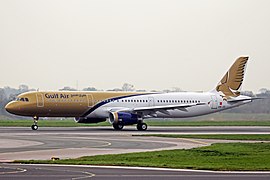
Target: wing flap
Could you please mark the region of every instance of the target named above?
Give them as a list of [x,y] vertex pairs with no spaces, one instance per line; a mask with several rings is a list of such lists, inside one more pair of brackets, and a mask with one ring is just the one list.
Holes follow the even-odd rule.
[[149,115],[154,117],[156,114],[156,112],[159,112],[168,115],[170,115],[170,112],[167,110],[173,110],[178,109],[178,110],[187,112],[188,111],[187,108],[201,105],[205,105],[207,103],[192,103],[188,104],[183,104],[169,105],[157,106],[153,106],[139,107],[131,109],[132,108],[116,108],[108,110],[110,112],[126,112],[142,114],[144,116]]
[[151,110],[155,111],[156,109],[156,111],[161,110],[167,110],[180,109],[178,110],[184,109],[186,108],[195,106],[199,105],[203,105],[206,103],[192,103],[188,104],[182,104],[170,105],[156,106],[142,107],[134,108],[133,111],[147,111]]

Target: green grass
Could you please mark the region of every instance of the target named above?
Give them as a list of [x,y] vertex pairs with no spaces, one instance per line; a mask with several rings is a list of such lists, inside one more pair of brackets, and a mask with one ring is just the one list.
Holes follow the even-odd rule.
[[[146,123],[150,126],[270,126],[270,121],[196,121],[170,120],[166,121],[162,120],[163,121],[151,120],[147,120]],[[90,124],[83,124],[77,123],[70,119],[66,120],[61,120],[57,119],[55,120],[52,119],[48,120],[39,120],[37,124],[41,127],[74,127],[95,126],[109,126],[111,125],[107,122],[98,123]],[[32,125],[33,124],[33,120],[0,120],[0,126],[5,127],[28,127]]]
[[52,161],[15,161],[18,163],[42,163],[65,164],[97,165],[106,165],[129,166],[156,167],[174,168],[197,169],[229,171],[268,171],[270,170],[270,143],[226,143],[224,144],[215,144],[210,146],[185,150],[171,150],[151,152],[134,153],[115,155],[104,155],[85,157],[75,159],[71,159]]
[[147,134],[143,135],[134,135],[137,136],[151,136],[160,137],[177,138],[187,138],[204,139],[213,139],[230,140],[247,140],[264,141],[270,141],[270,134],[222,134],[198,135],[187,135],[169,134]]
[[[106,126],[111,125],[107,122],[105,122],[90,124],[83,124],[77,123],[73,120],[69,119],[65,120],[60,120],[56,119],[56,120],[51,119],[49,120],[40,120],[38,121],[38,125],[41,127],[75,127],[92,126]],[[5,127],[29,127],[33,124],[33,120],[0,120],[0,126]]]
[[146,121],[149,126],[270,126],[270,121],[182,121],[171,120],[165,121],[154,121],[156,120],[150,121],[151,120],[147,121]]

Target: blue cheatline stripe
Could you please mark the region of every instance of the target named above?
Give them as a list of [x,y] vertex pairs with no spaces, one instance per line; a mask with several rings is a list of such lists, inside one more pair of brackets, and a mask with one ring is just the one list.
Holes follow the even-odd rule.
[[[98,108],[108,103],[109,103],[111,102],[107,102],[105,101],[105,98],[104,100],[103,100],[99,103],[95,105],[95,106],[91,108],[80,117],[85,117],[87,116]],[[159,93],[149,93],[145,94],[136,94],[124,96],[116,97],[108,99],[106,99],[106,100],[110,100],[108,101],[113,100],[119,100],[125,98],[137,96],[148,95],[157,94]]]

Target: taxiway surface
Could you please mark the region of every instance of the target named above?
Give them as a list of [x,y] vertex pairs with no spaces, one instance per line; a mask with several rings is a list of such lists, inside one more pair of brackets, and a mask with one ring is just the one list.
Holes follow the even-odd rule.
[[246,180],[255,179],[270,179],[270,173],[243,173],[221,172],[198,171],[176,170],[148,168],[99,167],[95,166],[66,166],[44,165],[31,165],[11,164],[3,163],[14,160],[45,159],[49,159],[53,156],[61,158],[74,158],[82,156],[105,154],[115,154],[133,152],[156,151],[156,150],[192,148],[209,145],[218,142],[229,142],[220,140],[199,140],[179,138],[168,138],[140,136],[135,135],[148,134],[270,134],[270,127],[151,127],[148,131],[144,132],[136,131],[134,127],[127,127],[122,131],[115,131],[110,127],[85,127],[63,128],[54,128],[42,127],[37,131],[33,131],[29,128],[25,127],[0,127],[0,160],[3,164],[0,164],[0,179],[28,179],[26,180],[38,179],[108,179],[112,180],[117,179],[153,179],[157,180],[164,179],[183,179],[187,180],[208,179],[206,180],[216,179],[227,180],[242,179]]
[[57,128],[41,127],[36,132],[27,127],[0,127],[0,162],[6,162],[16,160],[43,159],[49,159],[53,156],[61,158],[74,158],[84,156],[106,154],[116,154],[134,152],[139,152],[174,149],[184,149],[204,146],[219,142],[227,142],[229,141],[213,140],[199,140],[179,138],[178,139],[170,138],[139,136],[135,136],[142,134],[226,134],[270,134],[270,127],[150,127],[148,131],[143,132],[135,130],[133,126],[127,127],[122,131],[116,131],[109,127],[85,127],[63,128]]
[[129,179],[130,180],[144,180],[149,179],[162,180],[166,179],[171,180],[216,180],[216,179],[223,180],[254,180],[252,179],[268,180],[270,177],[270,173],[258,172],[259,173],[251,172],[219,172],[203,171],[181,170],[166,169],[156,168],[142,168],[108,167],[86,166],[73,166],[51,165],[28,165],[6,164],[0,164],[0,179],[10,179],[33,180],[37,179],[42,180],[48,179],[52,180],[65,179],[84,179],[121,180]]

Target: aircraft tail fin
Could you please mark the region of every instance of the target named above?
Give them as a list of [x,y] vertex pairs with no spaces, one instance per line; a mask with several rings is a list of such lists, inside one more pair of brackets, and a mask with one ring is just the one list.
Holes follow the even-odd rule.
[[221,80],[216,87],[215,91],[222,93],[222,96],[227,99],[239,96],[240,95],[240,91],[244,78],[244,76],[248,59],[248,57],[239,57],[231,67]]

